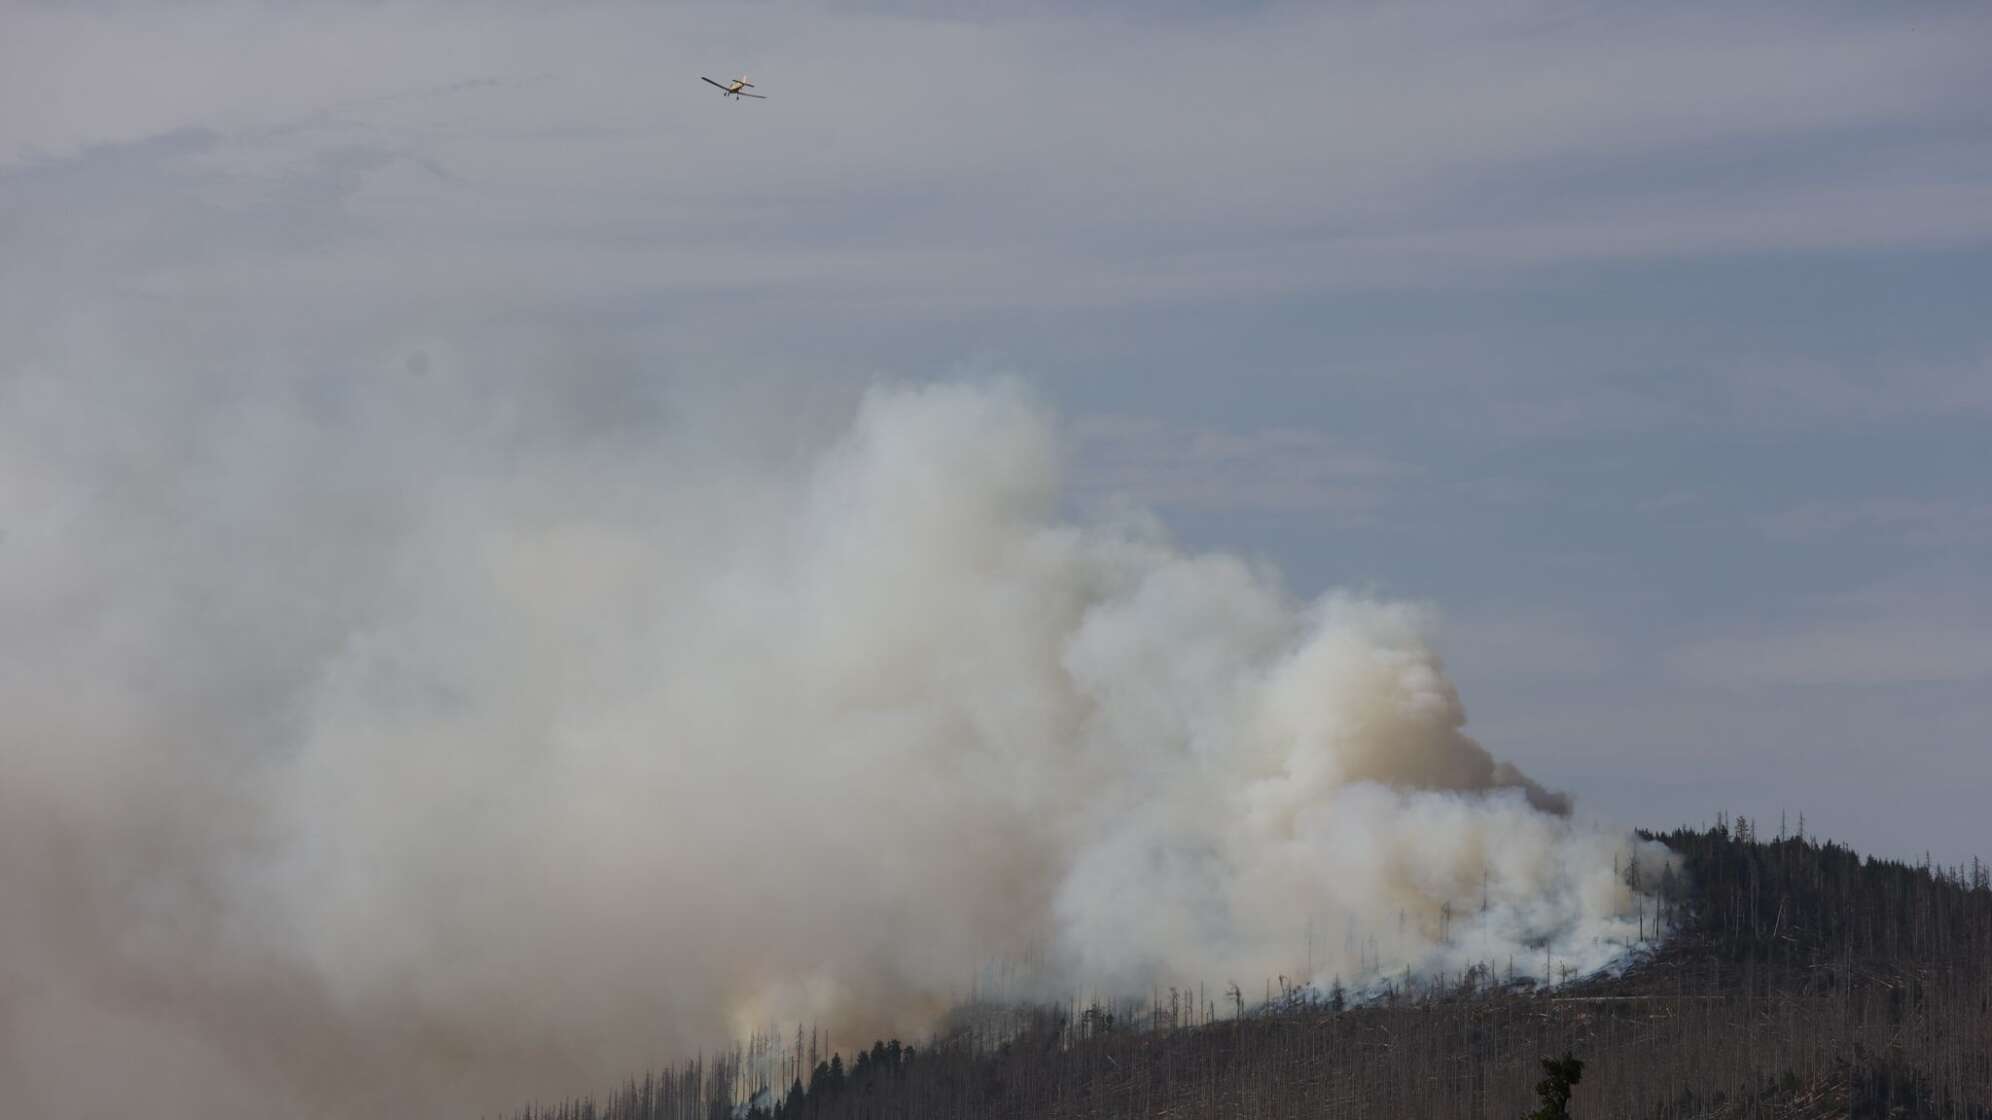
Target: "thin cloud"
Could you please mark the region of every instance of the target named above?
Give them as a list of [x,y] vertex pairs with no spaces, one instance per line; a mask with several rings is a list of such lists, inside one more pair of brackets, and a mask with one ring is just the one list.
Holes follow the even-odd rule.
[[1150,418],[1096,415],[1069,426],[1076,451],[1079,489],[1094,500],[1125,499],[1144,506],[1201,511],[1232,510],[1327,515],[1350,524],[1366,521],[1384,505],[1393,486],[1412,471],[1408,466],[1319,430],[1276,428],[1237,432],[1181,427]]
[[1465,679],[1497,685],[1560,679],[1596,680],[1615,667],[1620,654],[1594,623],[1577,613],[1558,606],[1530,608],[1508,606],[1449,613],[1438,643],[1450,666]]
[[[1214,23],[1038,16],[976,25],[789,6],[678,13],[605,4],[552,17],[511,9],[467,29],[444,8],[258,10],[198,5],[140,27],[102,15],[36,7],[11,29],[15,114],[0,118],[0,162],[63,160],[87,147],[200,126],[228,135],[231,160],[366,143],[447,174],[361,184],[355,207],[378,220],[384,239],[460,230],[450,252],[480,251],[475,272],[532,288],[542,266],[583,244],[619,286],[664,292],[709,275],[832,302],[953,316],[965,311],[1258,298],[1287,293],[1477,283],[1506,268],[1747,251],[1970,244],[1992,237],[1992,200],[1983,186],[1983,125],[1959,109],[1992,95],[1971,43],[1983,41],[1984,18],[1968,13],[1884,26],[1828,14],[1652,15],[1599,9],[1551,22],[1532,4],[1324,13],[1278,9]],[[1922,128],[1926,151],[1897,165],[1828,167],[1798,191],[1750,154],[1771,140],[1857,147],[1893,126]],[[680,86],[716,56],[774,75],[775,101],[733,113]],[[1654,187],[1684,168],[1702,179],[1689,190]],[[489,222],[512,232],[493,246]]]
[[1793,506],[1762,519],[1759,524],[1767,539],[1795,543],[1824,542],[1848,538],[1881,538],[1905,547],[1920,549],[1943,549],[1992,543],[1992,503],[1957,499],[1906,497],[1887,497],[1846,501],[1816,500]]
[[1665,658],[1668,669],[1677,680],[1693,686],[1735,690],[1787,687],[1887,687],[1970,683],[1992,679],[1992,616],[1971,566],[1928,564],[1854,590],[1810,597],[1791,604],[1781,622],[1742,621],[1680,644]]
[[1713,392],[1722,403],[1721,411],[1710,419],[1759,427],[1794,428],[1865,422],[1894,422],[1992,415],[1992,353],[1982,353],[1967,361],[1856,365],[1822,360],[1779,359],[1738,362],[1716,371],[1710,377]]
[[1693,644],[1675,652],[1669,659],[1675,673],[1692,684],[1719,687],[1794,686],[1882,686],[1980,681],[1992,678],[1992,629],[1953,622],[1874,619],[1807,626],[1793,632],[1770,636],[1730,636]]

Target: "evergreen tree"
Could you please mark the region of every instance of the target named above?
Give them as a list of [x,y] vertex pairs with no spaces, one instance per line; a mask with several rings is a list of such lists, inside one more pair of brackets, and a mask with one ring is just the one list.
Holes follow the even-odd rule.
[[1543,1104],[1524,1120],[1569,1120],[1568,1103],[1574,1085],[1581,1081],[1583,1062],[1567,1052],[1561,1059],[1541,1058],[1541,1064],[1547,1076],[1536,1087]]

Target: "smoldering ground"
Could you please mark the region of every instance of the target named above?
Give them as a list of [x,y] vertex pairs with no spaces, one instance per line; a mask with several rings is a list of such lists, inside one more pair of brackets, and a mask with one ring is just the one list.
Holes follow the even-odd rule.
[[34,1114],[353,1114],[488,1109],[586,1088],[771,1022],[917,1037],[989,961],[1030,954],[1042,990],[1145,991],[1150,983],[1298,977],[1310,951],[1319,978],[1509,959],[1598,965],[1637,925],[1616,865],[1636,849],[1625,837],[1572,824],[1562,803],[1464,735],[1462,705],[1425,640],[1432,622],[1420,608],[1338,595],[1299,603],[1268,570],[1231,555],[1185,553],[1140,515],[1095,521],[1065,512],[1058,424],[1009,382],[882,388],[822,410],[751,390],[716,399],[629,378],[503,373],[434,347],[380,359],[334,396],[307,379],[213,373],[164,381],[26,369],[6,383],[0,474],[8,487],[0,817],[0,1081]]

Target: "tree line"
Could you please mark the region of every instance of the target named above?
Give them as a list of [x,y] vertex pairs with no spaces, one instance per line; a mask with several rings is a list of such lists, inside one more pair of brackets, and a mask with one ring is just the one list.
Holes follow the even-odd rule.
[[1682,873],[1662,893],[1668,936],[1656,953],[1624,974],[1547,988],[1463,976],[1446,983],[1400,984],[1365,1002],[1276,996],[1243,1015],[1186,1014],[1151,1005],[966,1009],[919,1049],[883,1040],[845,1061],[841,1054],[790,1061],[787,1085],[769,1084],[768,1062],[745,1049],[635,1081],[606,1096],[523,1110],[520,1120],[1057,1120],[1169,1117],[1253,1120],[1392,1117],[1517,1119],[1546,1104],[1545,1058],[1565,1056],[1559,1115],[1691,1120],[1887,1117],[1992,1120],[1992,887],[1983,864],[1954,867],[1871,859],[1799,832],[1763,839],[1754,823],[1740,817],[1709,828],[1645,834],[1678,854]]

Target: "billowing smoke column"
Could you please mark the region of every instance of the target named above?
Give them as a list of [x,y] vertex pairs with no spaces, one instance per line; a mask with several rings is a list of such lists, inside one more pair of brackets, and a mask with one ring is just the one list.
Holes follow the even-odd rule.
[[192,400],[129,384],[137,399],[85,400],[50,374],[9,382],[0,461],[16,526],[7,540],[0,731],[0,1085],[25,1115],[97,1114],[142,1100],[151,1115],[341,1115],[489,1109],[596,1086],[763,1023],[819,1022],[846,1040],[888,1031],[916,1038],[991,960],[1030,958],[1046,991],[1129,992],[1178,981],[1257,988],[1266,979],[1455,971],[1475,962],[1598,967],[1639,929],[1621,863],[1660,870],[1657,851],[1571,822],[1565,804],[1474,743],[1416,608],[1341,596],[1298,605],[1269,573],[1230,555],[1185,555],[1145,521],[1075,524],[1063,519],[1055,427],[1024,393],[1002,384],[873,391],[839,432],[782,431],[754,407],[711,408],[689,420],[585,414],[426,360],[335,409],[300,388],[235,384]]

